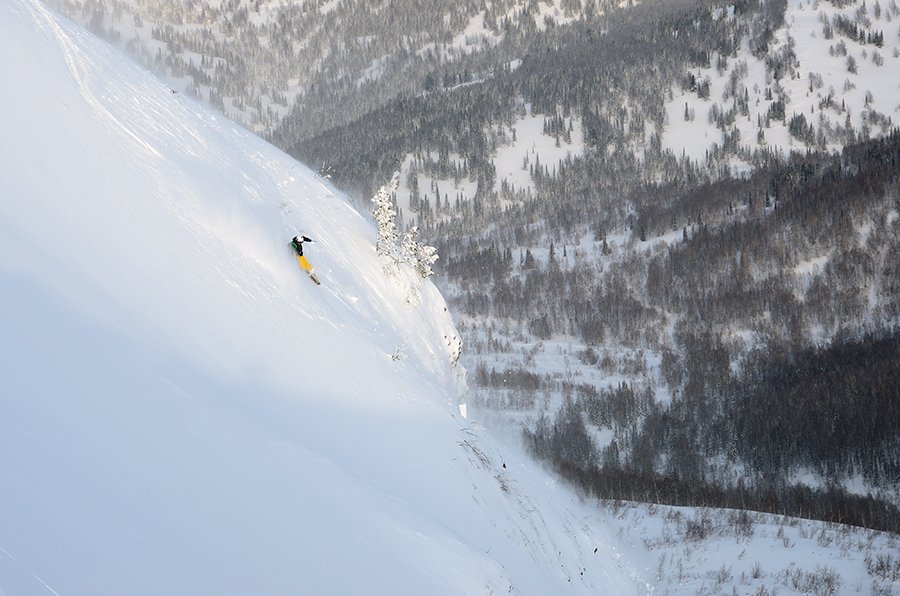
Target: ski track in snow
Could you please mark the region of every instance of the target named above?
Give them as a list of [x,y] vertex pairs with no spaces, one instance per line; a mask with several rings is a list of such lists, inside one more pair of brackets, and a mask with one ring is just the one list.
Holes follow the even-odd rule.
[[[41,587],[54,596],[63,596],[55,590],[40,577],[0,545],[0,554],[12,561],[15,565],[25,572],[34,580],[39,583]],[[0,587],[0,593],[4,593],[1,585]],[[1,575],[8,577],[5,573]]]
[[81,57],[82,53],[67,33],[63,31],[49,11],[36,0],[29,0],[36,14],[40,14],[42,26],[52,33],[62,48],[64,58],[72,76],[79,88],[82,96],[89,105],[98,113],[100,121],[110,123],[115,130],[119,130],[127,134],[143,148],[156,157],[163,157],[155,148],[145,141],[111,111],[103,103],[93,92],[88,79],[88,70]]

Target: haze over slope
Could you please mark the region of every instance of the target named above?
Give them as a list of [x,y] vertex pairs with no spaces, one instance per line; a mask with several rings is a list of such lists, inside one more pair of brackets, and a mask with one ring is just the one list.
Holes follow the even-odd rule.
[[[50,13],[34,0],[11,0],[0,5],[1,77],[11,91],[0,96],[4,141],[0,150],[0,315],[0,591],[13,594],[290,594],[629,593],[638,587],[617,564],[593,515],[514,454],[503,454],[456,416],[456,402],[464,388],[446,342],[456,333],[441,298],[429,282],[416,287],[387,274],[374,254],[371,225],[302,166],[228,121],[170,90],[84,31]],[[298,231],[317,240],[308,251],[324,285],[316,287],[301,275],[285,244]]]

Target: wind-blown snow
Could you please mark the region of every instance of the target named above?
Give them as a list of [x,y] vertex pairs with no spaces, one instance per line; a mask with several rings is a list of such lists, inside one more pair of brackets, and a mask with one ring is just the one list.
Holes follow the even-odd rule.
[[[2,138],[0,163],[0,592],[12,594],[564,594],[630,593],[642,587],[622,569],[597,516],[514,452],[504,451],[469,428],[456,412],[465,387],[447,346],[455,331],[442,299],[429,282],[412,288],[375,258],[373,226],[303,166],[228,121],[169,89],[85,32],[31,0],[6,0],[0,7]],[[316,287],[300,272],[286,244],[298,231],[315,239],[307,253],[323,282]]]

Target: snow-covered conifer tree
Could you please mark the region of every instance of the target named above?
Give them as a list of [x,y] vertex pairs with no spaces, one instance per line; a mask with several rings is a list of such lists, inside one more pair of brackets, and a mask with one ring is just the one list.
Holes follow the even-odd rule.
[[391,196],[399,184],[399,172],[395,172],[388,184],[381,187],[372,198],[374,206],[372,211],[377,227],[376,250],[378,255],[390,257],[398,261],[397,247],[398,235],[396,221],[396,211]]
[[423,245],[418,241],[418,227],[411,227],[404,236],[401,251],[404,259],[415,267],[418,274],[423,278],[430,277],[434,273],[431,267],[438,257],[435,247],[431,246]]
[[387,256],[396,263],[404,262],[410,264],[423,279],[434,275],[431,267],[438,257],[435,247],[422,245],[418,239],[418,227],[411,227],[403,237],[402,242],[398,247],[399,238],[396,221],[397,213],[390,195],[397,189],[400,173],[396,171],[387,185],[381,187],[372,199],[374,205],[373,214],[377,227],[376,250],[378,255]]
[[417,260],[417,270],[423,278],[427,278],[435,274],[431,266],[432,266],[439,257],[435,247],[427,245],[420,245]]

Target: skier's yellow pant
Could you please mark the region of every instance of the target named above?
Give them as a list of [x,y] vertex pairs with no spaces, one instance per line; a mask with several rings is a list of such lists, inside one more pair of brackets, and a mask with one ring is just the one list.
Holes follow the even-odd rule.
[[297,255],[297,260],[301,268],[306,272],[311,273],[313,269],[311,265],[306,258],[302,255]]

